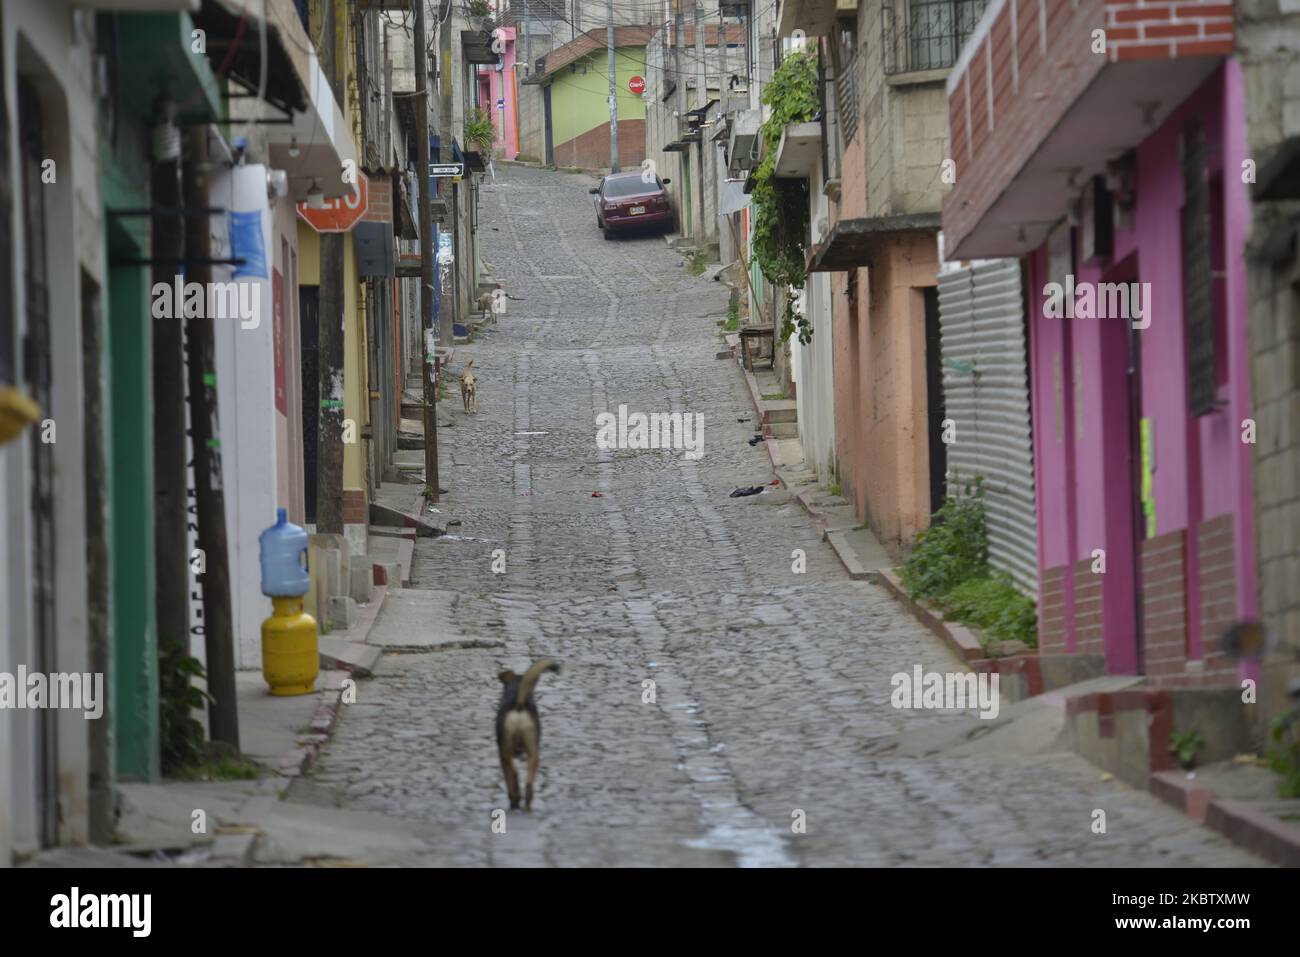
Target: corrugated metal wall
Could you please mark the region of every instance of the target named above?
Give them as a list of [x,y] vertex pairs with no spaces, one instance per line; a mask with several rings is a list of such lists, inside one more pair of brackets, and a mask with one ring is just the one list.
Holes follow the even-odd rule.
[[955,441],[948,446],[948,489],[951,494],[976,475],[984,475],[991,564],[1007,571],[1028,593],[1037,594],[1036,516],[1026,348],[1019,260],[997,260],[948,271],[938,277],[945,410],[956,426]]

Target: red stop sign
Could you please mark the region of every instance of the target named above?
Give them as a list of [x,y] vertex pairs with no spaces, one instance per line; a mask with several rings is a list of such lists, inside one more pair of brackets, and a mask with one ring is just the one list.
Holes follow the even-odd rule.
[[298,214],[318,232],[325,233],[347,232],[364,217],[368,209],[368,181],[364,173],[358,169],[352,195],[328,200],[322,209],[310,209],[305,202],[297,203]]
[[640,95],[645,92],[645,79],[641,76],[632,76],[628,82],[628,87],[631,93]]

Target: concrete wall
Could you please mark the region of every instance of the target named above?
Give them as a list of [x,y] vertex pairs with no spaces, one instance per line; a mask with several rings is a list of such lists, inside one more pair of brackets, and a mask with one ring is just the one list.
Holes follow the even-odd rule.
[[[21,277],[28,258],[22,222],[17,77],[24,74],[39,84],[49,153],[56,164],[57,182],[45,185],[53,406],[41,412],[56,423],[55,467],[56,607],[54,659],[60,671],[88,671],[83,409],[80,271],[96,281],[107,295],[92,73],[93,18],[60,2],[5,1],[2,36],[11,166],[0,170],[13,199],[10,226],[13,243],[14,300],[12,304],[15,355],[25,329],[26,291]],[[31,430],[0,451],[0,479],[5,505],[0,514],[0,600],[5,611],[0,639],[0,671],[14,672],[19,665],[35,667],[35,634],[31,600],[33,559],[30,516],[32,443],[39,440],[39,430]],[[9,711],[0,718],[0,867],[10,864],[11,854],[34,850],[38,838],[35,763],[39,714]],[[82,843],[88,836],[87,804],[89,763],[87,723],[80,712],[62,711],[54,719],[58,727],[57,774],[62,817],[57,838],[63,843]]]
[[[1258,534],[1257,547],[1259,616],[1274,633],[1279,646],[1260,672],[1260,728],[1286,707],[1285,685],[1300,675],[1300,592],[1294,585],[1300,578],[1300,503],[1295,494],[1295,478],[1300,472],[1300,322],[1300,254],[1293,244],[1287,254],[1275,258],[1262,253],[1268,239],[1278,235],[1296,240],[1294,225],[1285,223],[1285,215],[1295,202],[1255,202],[1247,261],[1249,288],[1249,338],[1252,384],[1251,413],[1257,423],[1258,441],[1254,448],[1254,512]],[[1238,4],[1239,59],[1248,96],[1247,154],[1262,165],[1285,138],[1300,136],[1300,76],[1295,67],[1300,58],[1300,11],[1284,0],[1252,0]]]
[[[828,273],[809,274],[803,299],[805,313],[813,324],[813,338],[807,345],[800,344],[797,335],[791,337],[790,345],[798,415],[798,427],[806,463],[813,468],[821,484],[831,484],[836,473],[835,426],[834,329],[832,318],[832,276]],[[810,179],[811,221],[827,216],[829,202],[823,193],[820,163]]]
[[[608,64],[605,53],[594,53],[563,67],[550,78],[551,96],[551,138],[557,153],[564,144],[602,126],[606,132],[606,147],[603,152],[608,161],[608,129],[610,122]],[[646,73],[646,47],[622,47],[616,50],[616,85],[620,134],[626,121],[645,121],[646,111],[645,100],[628,90],[628,78]],[[619,142],[619,156],[624,156],[623,143]],[[640,164],[644,156],[637,156],[633,163]],[[556,164],[564,165],[556,154]]]

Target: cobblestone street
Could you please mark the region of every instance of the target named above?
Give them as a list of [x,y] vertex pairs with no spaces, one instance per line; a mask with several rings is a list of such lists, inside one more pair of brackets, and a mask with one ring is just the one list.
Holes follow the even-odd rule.
[[[682,257],[656,235],[603,240],[587,193],[592,177],[502,164],[484,185],[478,235],[493,275],[513,298],[506,313],[454,352],[452,371],[473,358],[478,376],[478,415],[464,415],[451,377],[440,409],[441,517],[461,521],[444,538],[418,539],[411,589],[390,592],[371,639],[394,647],[343,714],[313,773],[293,786],[287,802],[374,812],[410,829],[411,845],[392,861],[437,865],[996,865],[1231,866],[1258,861],[1144,793],[1111,779],[1073,754],[881,757],[866,753],[872,739],[938,722],[971,722],[971,715],[894,709],[890,679],[896,672],[960,670],[957,659],[877,585],[851,580],[788,489],[729,499],[735,486],[770,483],[773,469],[763,446],[747,444],[757,427],[743,377],[732,360],[717,359],[727,286],[689,274]],[[508,805],[492,734],[501,672],[549,655],[564,671],[543,676],[536,693],[544,728],[534,813],[510,812],[506,834],[493,833],[492,812]],[[701,413],[704,421],[702,457],[692,461],[679,450],[600,450],[594,417],[622,405],[632,412]],[[415,630],[457,639],[435,650],[420,647]],[[1106,834],[1092,833],[1094,809],[1106,810]],[[806,571],[792,571],[796,549],[806,553]],[[504,550],[504,573],[492,571],[497,549]],[[646,680],[654,681],[654,702],[643,702]],[[791,831],[802,811],[806,833]]]

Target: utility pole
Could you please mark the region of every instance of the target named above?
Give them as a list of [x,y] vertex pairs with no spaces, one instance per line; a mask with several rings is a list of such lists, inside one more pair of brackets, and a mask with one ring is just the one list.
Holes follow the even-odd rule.
[[425,0],[413,0],[415,8],[416,82],[416,130],[418,153],[418,189],[421,268],[420,291],[421,312],[422,380],[425,481],[432,493],[430,501],[439,502],[440,487],[437,436],[435,369],[436,355],[433,325],[434,290],[433,273],[434,266],[429,168],[430,163],[429,108],[427,89],[428,59],[426,49]]
[[[343,373],[344,317],[344,233],[324,233],[320,235],[318,346],[319,439],[317,452],[316,529],[321,534],[343,534],[343,448],[342,437],[344,413]],[[345,61],[346,7],[342,4],[322,6],[324,40],[318,54],[337,103],[345,103],[342,76]]]
[[[697,124],[702,130],[706,115],[705,109],[708,101],[705,38],[706,14],[702,0],[695,0],[695,34],[694,41],[697,79],[696,88],[696,107],[699,111]],[[698,160],[696,164],[698,189],[692,191],[698,211],[696,218],[698,237],[702,243],[708,241],[710,229],[705,220],[705,193],[707,180],[704,164],[706,138],[702,131],[700,141],[696,144]]]
[[731,87],[729,83],[728,68],[728,54],[727,50],[725,17],[723,4],[719,2],[719,32],[717,40],[717,56],[719,64],[719,114],[726,114],[730,106]]
[[[682,48],[685,42],[684,25],[683,0],[674,0],[673,55],[675,117],[676,121],[675,138],[680,140],[685,123],[685,112],[687,108],[686,80],[682,68]],[[684,181],[687,177],[689,165],[689,153],[677,154],[678,174],[678,195],[684,199],[692,193],[689,187],[689,183]],[[677,220],[677,227],[684,238],[688,235],[687,226],[693,224],[692,214],[688,204],[686,209],[681,209],[679,204]]]
[[[188,596],[189,592],[187,464],[186,454],[184,337],[182,322],[152,322],[154,466],[155,552],[156,608],[158,633],[164,639],[182,641],[187,647],[190,628]],[[152,155],[151,198],[155,206],[174,211],[183,208],[181,132],[175,125],[176,104],[162,97],[156,104],[157,124]],[[185,220],[176,214],[152,217],[152,248],[171,256],[185,247]],[[154,265],[152,282],[173,283],[177,271],[174,264]]]
[[617,126],[618,121],[617,106],[613,0],[606,0],[607,14],[607,43],[609,90],[611,171],[617,173],[621,168],[619,162]]
[[[233,628],[222,471],[213,318],[205,315],[186,319],[191,429],[199,531],[198,542],[203,554],[203,612],[208,691],[212,698],[209,708],[210,738],[240,750],[236,694]],[[186,133],[188,151],[183,180],[184,204],[189,214],[184,231],[186,280],[207,288],[212,276],[208,207],[208,126],[195,124]]]

